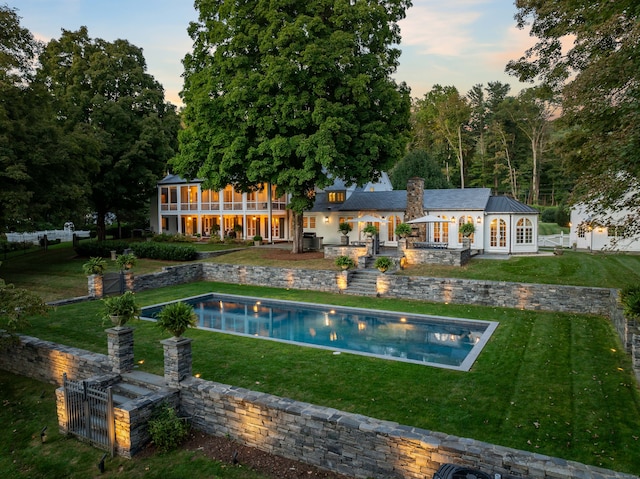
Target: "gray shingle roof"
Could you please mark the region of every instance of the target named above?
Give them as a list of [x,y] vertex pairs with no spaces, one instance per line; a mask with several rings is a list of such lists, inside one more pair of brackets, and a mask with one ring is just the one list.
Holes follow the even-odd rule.
[[514,199],[506,196],[493,196],[489,198],[486,210],[487,213],[516,213],[539,214],[538,210],[537,210]]
[[492,191],[488,188],[466,188],[464,189],[431,189],[425,190],[423,203],[425,210],[431,213],[436,210],[485,210]]

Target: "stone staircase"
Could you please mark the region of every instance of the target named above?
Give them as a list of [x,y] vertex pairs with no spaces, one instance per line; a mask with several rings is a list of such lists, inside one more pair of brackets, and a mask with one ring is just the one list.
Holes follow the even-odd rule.
[[367,296],[377,296],[377,290],[376,286],[378,271],[376,270],[362,269],[354,270],[349,273],[349,282],[347,288],[343,293],[348,294]]
[[121,374],[122,380],[112,385],[114,405],[119,406],[144,397],[152,397],[157,398],[158,393],[162,396],[171,394],[167,387],[163,377],[139,371],[128,372]]

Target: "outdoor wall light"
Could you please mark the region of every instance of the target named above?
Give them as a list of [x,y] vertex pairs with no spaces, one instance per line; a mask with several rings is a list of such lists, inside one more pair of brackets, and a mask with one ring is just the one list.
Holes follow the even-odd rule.
[[480,216],[478,216],[476,220],[477,223],[480,224],[482,220]]
[[455,217],[451,217],[450,222],[453,224],[455,224],[456,220]]
[[329,217],[327,216],[324,217],[324,223],[326,223],[324,224],[329,223]]

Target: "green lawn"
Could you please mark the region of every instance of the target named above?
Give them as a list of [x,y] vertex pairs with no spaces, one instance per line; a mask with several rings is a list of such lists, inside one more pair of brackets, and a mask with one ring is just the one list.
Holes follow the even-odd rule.
[[[332,304],[472,318],[498,320],[500,326],[470,372],[461,372],[346,354],[334,355],[329,351],[191,329],[186,335],[193,338],[193,371],[205,379],[226,383],[400,423],[578,461],[627,472],[640,471],[637,433],[640,429],[640,398],[627,355],[623,352],[613,328],[605,318],[566,314],[540,313],[507,309],[434,304],[378,298],[364,298],[334,294],[200,282],[182,286],[138,293],[139,301],[146,305],[210,291],[215,291]],[[105,326],[99,320],[100,302],[61,306],[47,318],[34,320],[28,334],[106,354]],[[135,322],[135,355],[142,371],[163,374],[161,340],[164,335],[150,322]]]
[[[147,305],[211,291],[215,291],[332,304],[500,321],[500,326],[470,372],[466,373],[346,354],[334,355],[327,351],[191,329],[186,335],[195,339],[193,370],[204,378],[415,426],[633,473],[640,471],[640,397],[630,364],[610,323],[604,318],[579,315],[543,313],[508,309],[439,304],[383,298],[364,298],[311,291],[284,290],[228,284],[199,282],[192,284],[137,293],[140,303]],[[569,252],[559,257],[512,258],[506,261],[479,260],[458,270],[472,278],[560,283],[570,278],[578,285],[581,277],[587,285],[614,287],[639,280],[640,256],[592,254]],[[81,271],[82,259],[74,258],[71,250],[62,248],[9,258],[0,268],[0,277],[21,286],[27,284],[54,296],[65,297],[86,294],[86,280]],[[100,301],[59,307],[47,317],[35,319],[26,334],[106,354],[106,337],[100,315]],[[135,355],[142,370],[162,375],[162,333],[149,322],[135,322]],[[255,264],[270,264],[262,249],[251,249],[221,257],[214,261],[246,261]],[[138,274],[160,266],[142,260],[135,269]],[[313,267],[334,267],[326,260],[314,260]],[[453,268],[441,273],[453,277]],[[297,267],[309,267],[307,260]]]

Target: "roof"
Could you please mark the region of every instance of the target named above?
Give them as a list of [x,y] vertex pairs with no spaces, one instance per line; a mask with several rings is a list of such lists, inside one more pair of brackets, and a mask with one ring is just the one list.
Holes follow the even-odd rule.
[[500,213],[516,213],[535,214],[539,214],[539,211],[512,198],[507,196],[490,196],[485,212],[497,214]]
[[178,175],[172,174],[167,174],[163,179],[158,182],[158,185],[169,184],[178,184],[195,183],[199,183],[203,180],[195,179],[188,181],[184,179]]
[[338,211],[404,211],[406,208],[406,191],[402,190],[388,191],[377,191],[371,192],[358,189],[351,194],[343,203],[332,203],[328,202],[326,193],[317,193],[311,212]]
[[490,188],[466,188],[462,189],[429,189],[424,191],[424,198],[423,203],[425,211],[432,212],[436,210],[466,210],[477,210],[481,211],[486,209],[491,193]]

